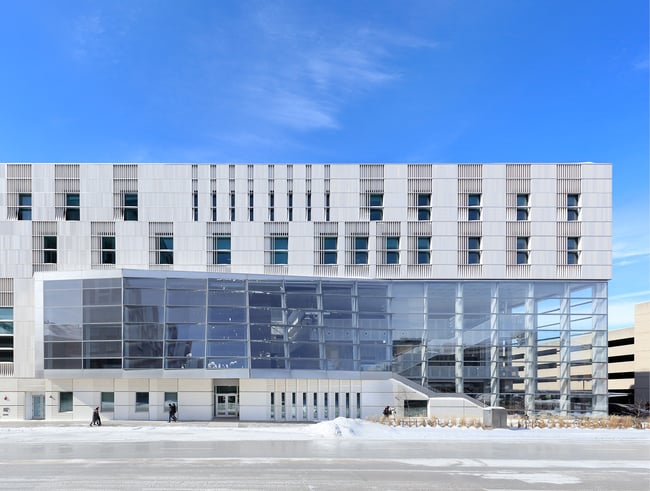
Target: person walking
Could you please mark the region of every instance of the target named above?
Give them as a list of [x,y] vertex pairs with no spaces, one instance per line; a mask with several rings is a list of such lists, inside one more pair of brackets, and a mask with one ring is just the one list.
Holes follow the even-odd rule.
[[90,426],[97,425],[97,426],[101,426],[101,420],[99,412],[99,407],[96,407],[93,412],[92,419]]
[[177,420],[176,414],[177,410],[176,405],[175,403],[169,403],[169,413],[168,422],[174,421],[175,423]]

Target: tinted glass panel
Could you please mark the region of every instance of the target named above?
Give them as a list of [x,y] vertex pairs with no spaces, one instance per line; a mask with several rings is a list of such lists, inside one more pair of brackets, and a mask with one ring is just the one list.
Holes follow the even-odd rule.
[[83,336],[85,340],[119,340],[122,336],[122,328],[119,324],[111,325],[103,325],[83,325]]
[[102,306],[98,307],[83,307],[83,323],[100,323],[121,322],[122,318],[122,310],[121,306]]
[[259,293],[249,293],[249,305],[252,307],[260,306],[265,307],[281,307],[282,303],[282,298],[281,294]]
[[206,302],[206,296],[207,292],[205,290],[201,291],[187,290],[167,290],[167,305],[190,306],[205,306]]
[[45,324],[44,329],[44,339],[47,341],[57,341],[78,340],[82,340],[82,330],[80,325],[71,325],[63,324],[65,325],[53,324]]
[[228,322],[237,323],[241,323],[246,321],[246,309],[242,308],[208,308],[208,322],[223,323]]
[[113,341],[111,342],[108,341],[104,342],[85,342],[83,348],[84,357],[102,358],[113,357],[120,357],[122,354],[122,343],[119,341]]
[[165,343],[165,348],[166,356],[171,357],[201,357],[205,356],[205,341],[184,341],[182,342],[169,342]]
[[142,289],[126,289],[124,292],[124,303],[128,305],[156,305],[156,306],[164,304],[165,294],[164,290]]
[[160,341],[139,341],[135,342],[129,341],[124,342],[124,352],[125,356],[134,357],[162,357],[163,353],[163,343]]
[[82,363],[81,358],[64,358],[62,359],[44,359],[44,369],[82,369]]
[[208,325],[207,339],[246,339],[247,335],[247,326],[245,325],[216,324]]
[[245,292],[217,291],[209,291],[208,296],[208,301],[209,305],[214,306],[245,306],[246,304],[247,297]]
[[125,324],[124,331],[124,339],[140,339],[144,340],[151,339],[163,339],[164,333],[164,326],[161,324]]
[[44,356],[47,358],[63,358],[80,357],[82,352],[82,346],[81,342],[57,342],[59,343],[46,342],[44,345]]
[[208,342],[207,356],[229,356],[242,357],[247,355],[247,343],[229,342]]
[[287,308],[306,308],[313,309],[317,308],[318,301],[317,300],[317,296],[314,292],[314,294],[286,294],[286,304]]
[[247,359],[245,358],[209,358],[208,363],[206,368],[211,369],[235,369],[248,368]]
[[204,324],[167,324],[166,329],[166,339],[171,340],[181,339],[186,340],[192,340],[204,339],[206,329]]
[[161,322],[163,319],[163,308],[158,306],[124,306],[124,316],[125,322]]
[[76,306],[82,306],[82,299],[81,290],[54,290],[52,291],[46,291],[44,297],[44,305],[47,307],[51,306],[53,307]]
[[148,288],[165,289],[165,279],[149,278],[142,278],[124,277],[124,283],[125,287],[136,288]]
[[126,358],[124,360],[124,369],[162,369],[163,365],[162,358],[141,359],[137,358],[134,359]]
[[167,315],[166,320],[169,322],[177,322],[200,323],[206,321],[206,309],[198,307],[168,307],[166,311]]
[[84,289],[83,294],[83,303],[88,306],[99,305],[121,305],[122,299],[122,291],[118,288],[101,288],[97,289]]

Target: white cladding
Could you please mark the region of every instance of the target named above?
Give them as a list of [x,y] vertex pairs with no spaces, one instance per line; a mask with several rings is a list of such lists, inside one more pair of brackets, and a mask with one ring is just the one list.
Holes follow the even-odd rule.
[[[55,164],[31,164],[32,221],[9,219],[8,191],[0,194],[0,277],[32,278],[33,222],[54,222],[58,238],[56,271],[83,271],[91,269],[91,222],[115,222],[116,268],[161,269],[150,262],[150,223],[168,223],[174,236],[173,265],[164,268],[190,271],[225,270],[210,264],[208,223],[223,224],[230,228],[232,258],[228,273],[278,273],[278,268],[268,263],[268,224],[285,224],[288,231],[288,265],[281,267],[281,274],[305,276],[319,275],[315,262],[319,245],[318,223],[327,222],[338,231],[337,264],[328,276],[358,276],[390,278],[469,279],[548,279],[605,280],[611,278],[611,166],[607,164],[530,164],[527,182],[530,190],[529,243],[529,262],[524,268],[508,268],[507,167],[514,164],[480,164],[481,215],[480,222],[481,254],[480,267],[463,268],[459,262],[467,238],[459,234],[459,223],[464,221],[459,183],[460,164],[417,164],[430,168],[431,219],[430,266],[416,269],[410,253],[409,226],[419,222],[408,214],[409,186],[419,179],[408,178],[414,164],[372,164],[384,177],[362,178],[362,164],[196,164],[133,164],[137,177],[138,221],[126,221],[114,216],[114,164],[79,164],[80,221],[67,221],[55,215]],[[580,196],[580,224],[570,230],[579,231],[580,245],[580,267],[562,268],[559,223],[563,222],[563,194],[558,191],[558,168],[578,169],[572,183]],[[368,269],[364,272],[346,270],[350,258],[346,229],[348,223],[367,223],[369,232]],[[376,269],[381,258],[382,222],[399,230],[399,266],[382,272]],[[362,213],[368,192],[363,189],[364,181],[372,181],[383,196],[383,220],[370,222]],[[0,189],[7,191],[7,163],[0,165]],[[198,221],[193,216],[193,185],[198,197]],[[235,219],[231,221],[230,192],[234,191]],[[213,191],[216,195],[216,222],[212,210]],[[273,194],[273,221],[269,216]],[[251,195],[253,220],[249,217]],[[326,199],[330,203],[327,217]]]

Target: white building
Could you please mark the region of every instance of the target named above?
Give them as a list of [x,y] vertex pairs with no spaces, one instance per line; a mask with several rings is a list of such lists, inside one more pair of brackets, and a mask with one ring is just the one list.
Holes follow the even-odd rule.
[[[611,165],[586,163],[574,164],[0,164],[0,419],[85,419],[97,405],[108,419],[165,419],[168,401],[178,401],[180,418],[206,420],[216,417],[238,417],[243,420],[321,420],[338,416],[365,417],[390,404],[411,415],[452,394],[468,394],[492,405],[532,413],[551,408],[562,413],[607,414],[607,282],[611,275]],[[538,362],[538,344],[556,350],[558,362],[552,371]],[[572,337],[589,334],[591,343],[573,345]],[[571,383],[573,374],[580,373],[581,390]]]

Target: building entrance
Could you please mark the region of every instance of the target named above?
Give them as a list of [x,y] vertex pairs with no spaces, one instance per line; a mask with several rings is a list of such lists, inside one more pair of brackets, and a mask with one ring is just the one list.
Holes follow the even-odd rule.
[[45,396],[42,394],[32,395],[32,420],[41,420],[45,419]]
[[215,417],[220,418],[237,418],[239,414],[238,386],[215,386]]

